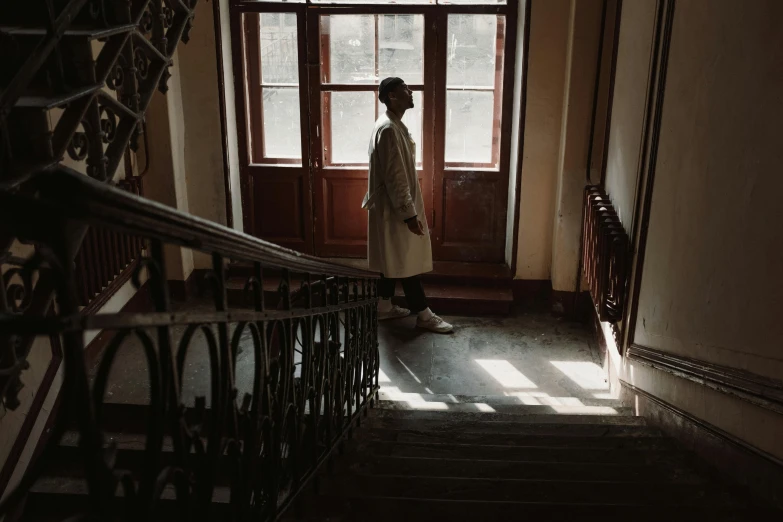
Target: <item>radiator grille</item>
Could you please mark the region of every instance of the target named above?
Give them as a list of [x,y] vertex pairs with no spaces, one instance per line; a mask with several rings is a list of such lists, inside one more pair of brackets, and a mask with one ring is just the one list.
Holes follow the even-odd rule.
[[612,204],[605,192],[598,187],[590,186],[585,191],[585,209],[583,227],[583,264],[584,274],[587,279],[592,300],[600,320],[615,323],[622,319],[625,305],[625,293],[629,252],[629,242],[628,237]]

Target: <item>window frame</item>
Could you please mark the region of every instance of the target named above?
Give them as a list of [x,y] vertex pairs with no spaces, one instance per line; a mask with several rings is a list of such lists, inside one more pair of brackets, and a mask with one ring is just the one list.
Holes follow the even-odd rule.
[[[267,155],[264,124],[264,89],[273,88],[298,89],[300,120],[300,136],[306,127],[302,126],[302,117],[303,104],[301,55],[302,57],[302,40],[299,21],[299,13],[289,9],[284,11],[271,10],[253,11],[245,14],[258,15],[241,17],[243,26],[242,51],[242,80],[245,85],[245,104],[242,111],[247,121],[247,157],[250,165],[284,165],[299,166],[304,165],[307,155],[304,144],[300,144],[300,158],[271,156]],[[260,50],[260,19],[265,14],[294,14],[296,18],[296,38],[298,83],[293,84],[275,83],[264,83],[263,78],[263,65]],[[258,49],[258,56],[254,58],[250,54],[250,49]],[[283,21],[281,16],[280,24],[282,27]]]
[[[320,15],[329,14],[423,14],[425,18],[424,85],[411,85],[416,90],[421,90],[425,97],[423,105],[430,103],[430,116],[423,112],[422,141],[426,144],[425,134],[430,132],[429,149],[422,147],[422,164],[417,167],[425,173],[422,187],[426,199],[433,198],[428,218],[432,224],[433,254],[450,256],[449,251],[485,251],[485,247],[471,247],[453,242],[446,235],[441,216],[445,215],[444,183],[455,176],[466,179],[491,178],[499,189],[506,186],[508,177],[518,175],[509,171],[510,163],[514,75],[513,70],[518,36],[516,21],[521,12],[516,1],[502,4],[419,4],[333,3],[262,1],[230,0],[235,97],[243,206],[246,224],[253,221],[253,172],[257,176],[262,169],[274,177],[294,168],[309,172],[308,179],[302,181],[304,222],[312,225],[306,227],[307,248],[299,247],[292,242],[285,246],[321,255],[344,255],[342,251],[323,246],[320,230],[322,218],[315,216],[319,202],[320,172],[326,173],[336,169],[366,171],[367,165],[326,166],[323,161],[323,149],[313,145],[324,143],[322,133],[322,90],[320,85]],[[245,70],[246,56],[235,50],[243,52],[241,14],[256,12],[296,12],[300,63],[299,75],[302,146],[301,165],[282,164],[264,165],[252,164],[249,148],[250,129],[247,114],[249,90]],[[502,70],[496,76],[495,87],[502,84],[502,93],[495,97],[495,116],[493,120],[493,136],[498,136],[497,163],[493,166],[474,164],[445,163],[447,51],[446,38],[427,43],[429,33],[448,35],[448,16],[453,14],[487,14],[503,16],[506,22],[503,40]],[[504,194],[495,194],[499,204],[502,198],[504,212],[498,212],[491,234],[498,234],[507,212]],[[344,90],[376,89],[374,85],[355,84]],[[427,81],[432,81],[432,93],[424,93]],[[427,68],[427,56],[435,56],[432,67]],[[483,257],[502,257],[501,246],[498,253]],[[356,253],[365,249],[356,244]],[[333,84],[326,84],[325,89],[334,88]],[[252,227],[245,230],[253,234]],[[498,114],[502,117],[498,126]]]
[[[353,163],[347,162],[333,163],[331,156],[332,151],[331,102],[330,94],[334,92],[363,92],[372,93],[375,122],[380,114],[377,97],[378,83],[343,83],[323,82],[324,78],[331,80],[327,75],[330,70],[330,34],[321,31],[321,19],[326,16],[335,16],[351,14],[356,15],[369,15],[374,17],[374,76],[379,78],[379,68],[380,48],[379,44],[380,26],[379,20],[380,16],[389,15],[397,16],[402,15],[423,16],[425,29],[422,35],[422,76],[425,83],[407,84],[411,91],[422,93],[422,100],[431,88],[427,81],[427,66],[426,62],[427,46],[426,24],[427,16],[421,13],[389,13],[385,12],[361,13],[347,13],[341,10],[336,12],[320,12],[316,14],[319,36],[319,62],[318,77],[311,81],[311,89],[315,90],[316,86],[321,95],[319,108],[321,113],[315,116],[320,123],[320,128],[315,130],[317,134],[321,134],[323,168],[339,168],[364,169],[368,168],[368,162]],[[425,147],[422,151],[422,163],[417,163],[417,170],[423,170],[424,154],[430,140],[424,136],[423,121],[422,123],[422,143],[416,143],[420,147]],[[423,120],[425,116],[425,107],[421,107]]]
[[[497,14],[495,34],[495,72],[492,86],[449,86],[447,74],[444,78],[445,86],[444,110],[447,110],[448,92],[491,92],[493,96],[492,136],[491,140],[492,148],[491,159],[490,163],[449,161],[445,156],[446,152],[444,147],[444,168],[451,170],[465,170],[469,171],[480,170],[496,171],[500,169],[501,143],[502,137],[504,84],[503,80],[506,69],[505,47],[507,16]],[[444,135],[446,131],[445,125],[441,130]],[[448,26],[446,30],[448,40]]]

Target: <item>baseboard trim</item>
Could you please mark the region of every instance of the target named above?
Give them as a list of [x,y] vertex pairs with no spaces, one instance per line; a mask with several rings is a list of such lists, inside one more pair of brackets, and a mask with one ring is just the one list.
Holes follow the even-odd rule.
[[782,510],[783,498],[779,494],[780,485],[783,481],[783,460],[756,447],[721,429],[625,381],[621,381],[623,399],[629,401],[629,395],[636,395],[636,400],[631,399],[631,403],[636,405],[637,414],[646,418],[650,423],[676,439],[687,449],[721,473],[728,480],[748,488],[749,493]]
[[627,354],[628,359],[645,365],[697,383],[718,391],[734,396],[758,406],[783,414],[783,382],[746,371],[719,365],[699,360],[666,353],[659,350],[633,343],[628,349]]

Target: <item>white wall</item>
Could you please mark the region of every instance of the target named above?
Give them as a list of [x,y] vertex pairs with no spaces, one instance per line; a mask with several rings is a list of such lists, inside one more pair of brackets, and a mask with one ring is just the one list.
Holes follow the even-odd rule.
[[[736,3],[732,0],[690,0],[676,3],[649,224],[633,343],[676,355],[693,358],[783,380],[783,345],[778,327],[783,304],[783,206],[779,203],[783,188],[783,141],[780,129],[783,114],[783,48],[779,35],[783,20],[783,3],[773,0]],[[779,458],[783,458],[783,415],[630,360],[625,363],[623,379],[691,414]],[[619,159],[624,151],[637,148],[616,138],[615,166],[628,163]],[[632,176],[630,167],[617,167],[618,176],[624,169],[629,178],[615,184],[617,194],[625,192]],[[640,15],[635,23],[635,37],[650,29],[648,17]],[[623,90],[639,89],[629,80]],[[635,48],[641,56],[644,46]]]
[[552,264],[551,277],[553,291],[576,292],[582,224],[582,206],[584,189],[587,184],[587,160],[589,153],[598,54],[601,46],[600,34],[602,10],[602,2],[572,0],[566,68],[565,90],[558,161],[557,188],[555,199]]
[[652,53],[653,34],[655,26],[656,1],[623,2],[618,46],[609,143],[606,164],[605,188],[627,233],[631,234],[642,144]]
[[527,98],[521,180],[520,185],[520,207],[516,279],[545,280],[550,278],[554,208],[563,105],[570,8],[570,0],[531,0],[529,57],[528,61]]
[[783,379],[783,345],[778,327],[783,304],[783,208],[779,199],[783,191],[783,132],[783,50],[779,30],[783,23],[783,2],[759,1],[739,5],[729,0],[696,0],[678,3],[675,16],[658,155],[635,341],[643,345]]

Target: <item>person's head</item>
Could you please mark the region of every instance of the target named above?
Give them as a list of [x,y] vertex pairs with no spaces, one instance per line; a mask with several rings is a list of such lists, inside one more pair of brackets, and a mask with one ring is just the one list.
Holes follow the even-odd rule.
[[399,114],[404,113],[405,111],[414,107],[412,92],[401,78],[391,77],[383,80],[379,87],[379,100],[386,105],[387,109]]

